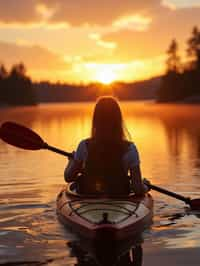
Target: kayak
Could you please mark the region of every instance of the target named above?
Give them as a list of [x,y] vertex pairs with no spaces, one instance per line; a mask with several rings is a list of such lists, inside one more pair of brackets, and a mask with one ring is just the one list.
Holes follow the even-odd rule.
[[104,239],[121,240],[127,239],[135,235],[142,233],[152,223],[153,211],[153,201],[152,196],[148,193],[141,197],[131,194],[127,196],[121,196],[117,198],[109,197],[105,195],[96,196],[90,195],[81,195],[76,192],[76,186],[75,182],[71,182],[57,195],[57,212],[59,220],[70,229],[81,237],[93,240],[100,240]]

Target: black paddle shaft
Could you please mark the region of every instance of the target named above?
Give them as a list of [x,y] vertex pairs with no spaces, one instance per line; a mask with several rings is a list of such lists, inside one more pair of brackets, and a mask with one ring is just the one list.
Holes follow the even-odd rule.
[[180,200],[186,202],[184,203],[189,204],[191,203],[191,199],[175,193],[164,189],[160,187],[147,183],[145,183],[149,188],[162,193],[173,197]]
[[45,142],[44,149],[47,149],[59,154],[63,155],[69,158],[73,158],[73,153],[70,153],[54,147],[49,145],[46,143]]

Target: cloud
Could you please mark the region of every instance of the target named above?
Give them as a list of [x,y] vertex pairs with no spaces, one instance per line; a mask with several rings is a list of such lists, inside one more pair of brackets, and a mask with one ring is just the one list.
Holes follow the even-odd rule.
[[145,59],[157,56],[164,54],[173,38],[176,38],[180,45],[181,50],[185,49],[185,45],[186,41],[189,37],[193,27],[196,25],[198,26],[200,22],[199,18],[200,14],[200,8],[192,9],[179,9],[175,11],[171,9],[163,7],[159,9],[159,13],[157,14],[152,13],[153,18],[149,27],[145,32],[139,31],[133,31],[129,29],[121,29],[117,31],[114,30],[106,33],[101,36],[102,40],[108,42],[113,42],[117,44],[116,48],[113,52],[113,57],[119,58],[123,61],[129,61],[135,59]]
[[53,15],[55,11],[55,9],[53,8],[49,8],[45,5],[41,3],[42,4],[38,4],[36,7],[37,12],[41,15],[44,20],[49,20]]
[[200,7],[200,0],[162,0],[162,4],[167,7],[172,8],[170,9],[175,10],[181,8],[187,8]]
[[124,16],[128,16],[134,14],[142,13],[146,13],[153,8],[158,6],[160,2],[159,0],[145,0],[141,1],[125,0],[103,0],[99,1],[89,0],[23,0],[7,0],[5,1],[0,1],[0,21],[6,23],[39,23],[42,21],[46,20],[50,23],[69,23],[72,25],[76,26],[88,24],[89,25],[110,25],[119,18]]
[[156,42],[154,38],[150,33],[146,32],[145,34],[141,32],[137,32],[137,33],[130,30],[122,30],[117,32],[113,32],[109,34],[107,34],[102,37],[104,41],[110,42],[114,42],[117,44],[116,48],[113,52],[113,58],[118,58],[118,60],[120,60],[124,62],[130,61],[134,59],[136,60],[154,57],[164,53],[168,44],[169,43],[165,40],[169,38],[165,35],[166,39],[161,42],[161,41]]
[[90,35],[89,33],[89,38],[93,40],[95,40],[96,44],[104,48],[109,49],[115,49],[117,46],[118,45],[114,42],[109,42],[103,41],[100,34],[96,33],[91,33]]
[[0,1],[0,21],[6,23],[31,23],[35,21],[39,21],[41,19],[41,15],[37,12],[36,7],[37,0],[16,0],[7,0],[5,1]]
[[44,3],[52,7],[54,5],[57,9],[52,17],[52,21],[67,21],[73,25],[78,25],[87,23],[91,25],[107,25],[112,24],[112,22],[123,16],[126,16],[143,12],[147,13],[148,9],[152,9],[154,7],[159,5],[160,0],[150,0],[152,1],[146,0],[140,1],[126,0],[120,1],[122,0],[106,0],[96,1],[92,0],[60,1],[53,0],[49,1],[50,0],[45,0]]
[[[94,76],[86,66],[93,64],[116,64],[121,66],[121,64],[130,66],[126,68],[129,73],[137,73],[133,78],[142,77],[144,72],[148,77],[148,72],[152,74],[151,69],[154,68],[154,73],[161,68],[160,64],[163,64],[163,60],[156,60],[165,53],[172,38],[176,38],[180,44],[182,50],[186,48],[183,45],[188,37],[194,25],[200,26],[200,8],[198,8],[198,1],[172,0],[143,0],[139,1],[129,0],[105,0],[99,1],[87,0],[0,0],[0,33],[2,42],[0,42],[0,59],[7,65],[11,65],[20,61],[24,62],[29,72],[35,77],[54,79],[68,79],[76,81],[80,78],[84,79],[82,73],[84,73],[88,80]],[[131,74],[127,78],[131,78]]]
[[93,62],[89,62],[75,65],[79,77],[84,77],[85,80],[89,81],[93,80],[94,81],[99,80],[97,81],[102,81],[119,80],[123,80],[128,81],[145,79],[149,78],[153,76],[160,75],[164,70],[164,63],[165,57],[161,56],[145,60],[135,60],[124,63],[120,62],[111,63]]
[[119,20],[114,21],[112,25],[113,27],[116,31],[122,29],[129,29],[135,31],[144,31],[148,29],[149,25],[150,24],[152,19],[149,17],[147,17],[139,15],[136,14],[136,15],[125,16],[118,19]]
[[16,63],[23,62],[29,71],[30,70],[38,71],[45,70],[49,70],[49,71],[66,69],[70,68],[70,64],[69,63],[64,61],[60,55],[54,53],[43,47],[37,46],[32,46],[27,43],[22,41],[17,44],[13,43],[10,43],[0,42],[0,54],[1,62],[7,66],[9,67]]

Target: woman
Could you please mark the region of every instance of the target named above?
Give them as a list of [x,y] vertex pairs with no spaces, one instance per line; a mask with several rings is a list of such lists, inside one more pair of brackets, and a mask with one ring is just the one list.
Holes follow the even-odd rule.
[[97,102],[94,111],[92,125],[92,131],[91,138],[81,141],[74,155],[74,158],[70,160],[68,165],[65,170],[64,174],[66,183],[68,182],[76,180],[79,188],[79,193],[92,194],[104,193],[113,195],[126,194],[130,193],[130,184],[132,184],[132,190],[138,195],[142,195],[145,191],[141,176],[139,156],[136,147],[133,143],[126,140],[121,110],[116,98],[106,96],[108,97],[101,97]]

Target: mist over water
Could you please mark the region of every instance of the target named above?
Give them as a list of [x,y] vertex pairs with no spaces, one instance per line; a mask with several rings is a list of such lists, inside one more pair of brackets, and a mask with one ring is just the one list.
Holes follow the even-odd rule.
[[[0,264],[15,262],[21,265],[25,262],[35,265],[42,263],[50,265],[75,265],[77,259],[71,253],[70,243],[76,239],[74,235],[67,231],[57,220],[55,204],[56,196],[64,185],[63,171],[67,162],[66,158],[48,151],[29,151],[18,149],[0,141]],[[122,108],[126,127],[139,151],[143,176],[150,179],[153,183],[192,198],[200,197],[200,106],[190,105],[157,105],[149,102],[122,102]],[[42,105],[35,107],[25,107],[0,110],[0,123],[9,120],[23,124],[39,133],[43,139],[51,145],[70,152],[75,150],[80,140],[90,136],[92,111],[93,111],[94,103],[66,103],[68,104]],[[157,251],[178,252],[183,250],[194,259],[188,265],[193,266],[200,265],[195,261],[196,249],[200,249],[200,214],[190,212],[182,202],[157,193],[152,192],[155,200],[154,215],[154,223],[151,229],[144,233],[144,253],[150,260],[144,260],[144,266],[150,265]],[[185,265],[180,263],[175,265]]]

